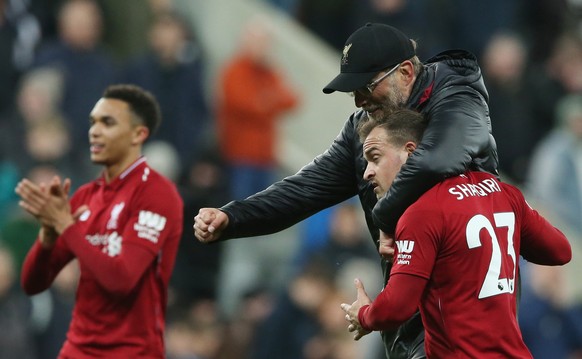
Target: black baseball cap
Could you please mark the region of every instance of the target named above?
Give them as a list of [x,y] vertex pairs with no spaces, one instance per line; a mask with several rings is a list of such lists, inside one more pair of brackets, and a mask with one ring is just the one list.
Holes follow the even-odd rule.
[[322,91],[327,94],[337,91],[344,92],[351,92],[363,87],[370,82],[377,73],[415,56],[415,50],[411,40],[399,30],[391,26],[377,23],[367,23],[352,34],[347,40],[344,47],[340,64],[340,73]]

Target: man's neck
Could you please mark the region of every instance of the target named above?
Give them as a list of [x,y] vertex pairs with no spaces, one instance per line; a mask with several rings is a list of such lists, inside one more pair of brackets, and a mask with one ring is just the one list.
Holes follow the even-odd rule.
[[138,155],[127,156],[124,160],[114,164],[105,167],[104,174],[105,182],[108,184],[114,180],[129,167],[141,157],[141,154],[136,154]]

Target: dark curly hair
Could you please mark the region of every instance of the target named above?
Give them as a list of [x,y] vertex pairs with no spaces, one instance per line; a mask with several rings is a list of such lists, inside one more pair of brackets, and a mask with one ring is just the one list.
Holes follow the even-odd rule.
[[153,135],[159,126],[162,118],[160,108],[158,102],[152,94],[138,86],[129,84],[118,84],[107,87],[103,94],[103,98],[120,100],[126,102],[129,106],[131,110],[142,123],[149,129],[150,137]]

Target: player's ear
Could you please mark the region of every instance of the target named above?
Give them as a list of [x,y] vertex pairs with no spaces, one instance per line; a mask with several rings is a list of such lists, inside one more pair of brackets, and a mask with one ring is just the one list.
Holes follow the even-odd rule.
[[408,157],[409,156],[416,150],[416,143],[411,141],[409,141],[405,144],[405,148],[408,153]]
[[150,133],[149,128],[143,125],[139,125],[134,128],[133,144],[143,144],[149,136]]

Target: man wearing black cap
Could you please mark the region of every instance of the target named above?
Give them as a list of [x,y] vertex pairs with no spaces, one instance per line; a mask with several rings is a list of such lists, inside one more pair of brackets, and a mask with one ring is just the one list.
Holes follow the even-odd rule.
[[[201,209],[195,220],[194,228],[196,237],[203,242],[269,234],[286,228],[325,208],[332,206],[357,194],[362,204],[368,227],[376,244],[380,230],[391,235],[403,211],[427,190],[447,177],[464,172],[469,169],[489,172],[496,175],[498,163],[495,142],[491,134],[487,93],[476,58],[470,53],[460,50],[451,50],[439,54],[422,64],[416,55],[415,43],[396,28],[386,25],[369,23],[357,30],[347,39],[340,62],[340,74],[323,89],[326,94],[336,91],[353,93],[356,106],[362,109],[350,116],[339,135],[329,149],[299,171],[244,201],[234,201],[218,209]],[[373,185],[363,179],[366,163],[362,154],[362,146],[356,131],[358,124],[369,116],[375,118],[402,107],[422,112],[429,122],[419,146],[402,167],[387,194],[380,201],[375,198]],[[424,331],[418,313],[395,332],[382,332],[388,358],[424,358]],[[385,277],[390,272],[389,263],[383,262]]]

